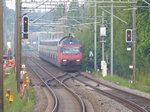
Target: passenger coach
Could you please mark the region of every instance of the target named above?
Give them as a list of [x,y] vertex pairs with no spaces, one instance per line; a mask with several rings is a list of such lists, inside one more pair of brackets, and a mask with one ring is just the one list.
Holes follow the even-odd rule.
[[40,41],[39,50],[39,56],[43,59],[61,68],[62,70],[67,71],[80,71],[81,69],[83,56],[82,51],[82,46],[80,42],[80,41],[75,38],[71,36],[65,36],[65,37],[58,39],[44,40]]

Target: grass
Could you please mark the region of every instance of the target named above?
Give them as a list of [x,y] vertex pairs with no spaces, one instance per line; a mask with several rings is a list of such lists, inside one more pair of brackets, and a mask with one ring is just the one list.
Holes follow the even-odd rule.
[[139,75],[136,77],[137,79],[136,83],[134,84],[133,85],[131,88],[140,90],[145,92],[150,93],[150,74],[146,75]]
[[150,74],[148,75],[138,75],[136,78],[136,82],[134,83],[131,82],[131,80],[125,79],[115,75],[112,76],[108,75],[106,77],[102,77],[100,72],[95,73],[93,74],[98,78],[102,78],[106,80],[108,80],[114,82],[119,85],[128,87],[133,89],[142,91],[148,93],[150,93]]
[[[11,71],[11,74],[4,77],[4,112],[30,112],[32,109],[35,103],[34,90],[29,87],[27,88],[28,92],[28,96],[27,93],[21,100],[20,95],[21,94],[17,92],[17,85],[16,78],[13,68]],[[11,92],[9,93],[14,96],[14,101],[11,103],[10,104],[8,97],[7,99],[5,95],[6,93],[7,88],[8,90],[9,88]]]

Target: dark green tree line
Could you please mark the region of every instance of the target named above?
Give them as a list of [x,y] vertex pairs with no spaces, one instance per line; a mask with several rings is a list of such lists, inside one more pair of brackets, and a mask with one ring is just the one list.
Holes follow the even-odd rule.
[[[125,34],[125,30],[128,29],[132,29],[132,10],[125,9],[121,8],[114,8],[114,14],[128,23],[129,24],[126,24],[115,18],[114,19],[114,73],[121,76],[130,78],[132,75],[132,71],[133,70],[129,69],[129,65],[132,65],[132,51],[127,51],[126,49]],[[142,74],[149,74],[150,72],[149,65],[150,67],[150,40],[149,36],[150,26],[150,8],[138,8],[137,11],[137,42],[136,55],[137,55],[136,59],[137,67],[136,72]],[[81,39],[85,48],[84,53],[85,53],[84,58],[84,67],[89,67],[87,68],[93,69],[93,61],[90,65],[86,64],[90,62],[88,55],[89,51],[93,51],[94,47],[94,25],[88,25],[89,29],[87,30],[86,24],[85,27],[79,27],[80,31],[76,31],[76,35]],[[106,18],[104,19],[108,21],[107,31],[106,46],[105,52],[107,52],[107,54],[110,54],[110,18]],[[101,53],[101,44],[99,41],[99,31],[97,31],[97,58],[98,62],[97,62],[100,69]],[[94,9],[90,7],[89,13],[86,15],[93,17],[94,15]],[[137,6],[148,6],[148,4],[142,2],[138,2]],[[101,15],[102,10],[98,9],[96,14]],[[95,22],[92,20],[88,20],[85,22]],[[97,18],[97,21],[101,21],[101,18]],[[97,25],[97,29],[99,30],[100,25]],[[106,7],[106,10],[110,11],[110,9]],[[108,14],[106,14],[106,16],[111,16]],[[90,43],[88,41],[89,39]]]

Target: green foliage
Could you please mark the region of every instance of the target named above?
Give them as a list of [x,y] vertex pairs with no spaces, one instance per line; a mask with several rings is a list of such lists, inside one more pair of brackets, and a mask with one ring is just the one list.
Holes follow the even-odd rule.
[[136,81],[137,79],[136,83],[131,86],[131,88],[140,90],[145,92],[150,93],[150,83],[149,78],[150,80],[150,74],[141,74],[136,76]]
[[[118,20],[119,19],[114,18],[114,56],[114,64],[115,74],[122,75],[125,77],[130,77],[129,74],[131,74],[131,72],[128,67],[131,63],[131,58],[132,54],[126,51],[125,38],[125,29],[130,28],[131,20],[131,11],[124,11],[124,10],[120,8],[121,9],[116,8],[118,9],[114,10],[115,15],[116,15],[129,23],[129,25],[127,25]],[[87,68],[93,69],[93,67],[94,59],[89,60],[89,59],[88,55],[89,51],[93,51],[94,54],[94,25],[89,25],[89,29],[88,31],[85,24],[85,27],[80,27],[81,31],[84,31],[80,33],[79,32],[77,36],[81,38],[78,38],[82,41],[86,50],[84,50],[84,66],[86,62],[87,66]],[[97,60],[98,68],[100,68],[100,64],[102,59],[101,46],[101,40],[99,37],[99,28],[100,26],[101,25],[97,24],[97,45]],[[105,46],[105,56],[107,53],[108,60],[110,63],[110,25],[111,24],[106,24],[107,31],[107,35],[105,38],[106,41]],[[89,16],[94,16],[94,8],[90,8],[89,11]],[[97,15],[102,15],[102,10],[101,8],[97,8]],[[110,18],[105,18],[105,20],[108,23],[110,22]],[[105,12],[105,16],[109,16],[111,15]],[[86,22],[94,22],[93,20],[89,20]],[[92,45],[92,47],[88,45],[89,41]],[[105,10],[110,11],[110,8],[106,8]],[[101,21],[98,17],[97,20],[97,21]],[[110,65],[109,64],[108,62],[108,68]],[[87,63],[91,62],[88,65]],[[125,14],[121,13],[124,12]],[[83,38],[84,36],[84,39],[80,39]],[[86,36],[86,40],[85,38]],[[110,69],[109,67],[108,69]],[[92,37],[89,37],[90,36]],[[128,76],[127,75],[128,73]]]
[[105,77],[102,77],[99,72],[95,73],[94,73],[97,78],[103,78],[103,79],[111,81],[117,84],[118,85],[124,86],[134,89],[142,91],[148,93],[150,93],[150,83],[149,78],[150,80],[150,75],[141,75],[137,77],[137,79],[136,83],[130,83],[133,81],[129,80],[125,79],[126,78],[119,77],[116,75],[111,76],[109,75]]
[[132,26],[130,26],[132,18],[131,17],[131,11],[129,10],[123,10],[122,8],[118,8],[113,12],[115,12],[115,16],[116,15],[120,18],[121,18],[129,24],[122,23],[124,22],[117,20],[119,19],[114,18],[114,73],[123,77],[129,78],[131,74],[131,70],[129,69],[129,65],[132,65],[132,52],[127,51],[126,49],[125,34],[125,30],[128,29],[132,29]]
[[[150,73],[150,68],[149,70],[150,64],[150,37],[149,39],[150,31],[149,33],[150,29],[150,7],[148,8],[139,8],[137,11],[137,20],[138,18],[137,25],[137,58],[138,58],[137,63],[138,73],[140,74],[144,74],[142,73],[146,74]],[[145,6],[149,5],[147,4],[142,2],[138,2],[138,5]]]
[[94,47],[93,32],[91,32],[91,26],[89,25],[85,25],[87,26],[80,27],[80,28],[76,30],[75,34],[78,39],[80,39],[83,45],[83,53],[84,57],[83,60],[84,58],[83,63],[83,68],[84,70],[88,69],[88,70],[92,71],[93,67],[93,56],[91,59],[89,56],[89,52],[92,51],[94,53],[93,51]]
[[[17,92],[16,77],[14,72],[12,70],[11,73],[9,76],[5,76],[4,85],[4,112],[27,112],[31,111],[34,105],[35,101],[34,92],[33,92],[34,90],[29,87],[28,90],[28,97],[27,95],[22,98],[24,99],[20,99],[20,93]],[[9,88],[11,92],[9,93],[14,96],[14,101],[11,103],[9,103],[9,98],[8,100],[5,96],[7,88],[8,90]]]
[[[132,11],[131,9],[119,8],[114,8],[114,15],[120,18],[126,22],[123,22],[118,19],[114,17],[114,74],[127,78],[131,78],[132,74],[132,70],[129,69],[129,65],[132,65],[132,51],[127,51],[126,49],[125,34],[125,30],[128,29],[132,29]],[[137,41],[136,56],[137,54],[136,61],[136,68],[137,66],[136,73],[139,74],[146,74],[150,73],[150,68],[149,70],[150,62],[150,37],[149,39],[150,31],[150,8],[138,8],[137,11]],[[85,70],[85,65],[87,65],[87,68],[93,69],[93,67],[94,59],[89,60],[88,54],[90,50],[94,52],[94,34],[93,29],[94,31],[94,25],[89,25],[89,29],[88,31],[85,24],[85,27],[81,26],[79,29],[84,32],[78,33],[76,34],[83,43],[85,48],[84,53],[84,68]],[[106,24],[107,30],[107,37],[105,38],[106,42],[105,47],[105,52],[108,56],[109,57],[108,62],[108,71],[110,68],[110,41],[110,24]],[[101,43],[99,37],[99,30],[98,30],[100,26],[101,25],[97,24],[97,63],[99,68],[100,68],[101,54],[102,56],[101,49]],[[85,8],[89,10],[87,15],[91,17],[94,17],[94,8],[86,8],[90,5],[88,4],[89,3],[85,4]],[[141,6],[147,6],[149,5],[139,0],[138,4],[136,5]],[[97,7],[97,15],[102,15],[102,9]],[[110,23],[110,18],[105,18],[105,21],[107,21],[107,23]],[[94,24],[94,20],[88,20],[85,22],[93,22]],[[110,12],[110,8],[106,8],[104,9]],[[105,16],[109,16],[111,15],[105,12]],[[97,21],[101,21],[101,18],[97,18]],[[101,6],[104,5],[109,5],[107,4],[100,4]],[[90,46],[88,41],[90,41],[91,45]],[[95,4],[91,4],[92,7]],[[116,4],[119,5],[123,5],[121,4]],[[90,64],[87,63],[91,62],[90,63]],[[83,38],[85,39],[80,39]],[[98,7],[98,3],[97,6]]]
[[124,86],[129,87],[130,83],[129,85],[129,80],[119,77],[116,75],[111,76],[109,75],[105,77],[101,77],[103,76],[99,74],[101,73],[96,73],[95,76],[99,78],[103,78],[103,79],[111,81],[116,83],[116,84]]

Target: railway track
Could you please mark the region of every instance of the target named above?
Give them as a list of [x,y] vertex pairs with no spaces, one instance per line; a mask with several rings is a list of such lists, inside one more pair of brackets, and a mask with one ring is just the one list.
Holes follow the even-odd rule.
[[[59,103],[58,105],[58,99],[55,93],[50,87],[43,79],[36,70],[37,69],[39,68],[35,68],[34,64],[32,63],[31,65],[31,62],[28,62],[28,64],[32,70],[36,75],[36,77],[37,75],[39,79],[43,82],[45,86],[49,91],[52,96],[53,100],[53,104],[52,102],[53,106],[51,106],[51,110],[49,111],[53,112],[57,112],[58,108]],[[49,104],[48,103],[48,105],[49,105]]]
[[[53,112],[59,111],[57,112],[85,112],[85,107],[84,103],[80,97],[73,91],[60,81],[53,75],[55,74],[52,74],[40,65],[39,63],[35,62],[36,61],[32,59],[29,64],[39,77],[47,87],[52,89],[53,91],[55,102],[55,107],[54,105]],[[40,75],[41,74],[43,75]]]
[[[93,78],[86,75],[79,73],[75,73],[77,74],[70,74],[70,78],[73,78],[83,84],[87,87],[89,87],[100,93],[117,101],[121,103],[134,112],[150,112],[150,99],[131,93],[115,88],[109,85],[107,85],[95,79],[93,79]],[[67,80],[68,79],[69,79],[69,77],[66,79],[64,79],[63,82]]]
[[[111,86],[107,85],[106,84],[101,82],[86,75],[80,73],[76,73],[72,74],[65,73],[62,75],[63,74],[56,75],[56,78],[60,80],[62,82],[60,83],[65,83],[67,81],[71,79],[73,79],[77,80],[80,84],[82,83],[85,87],[89,87],[96,91],[97,92],[111,98],[112,99],[113,99],[119,102],[125,106],[130,109],[134,112],[150,112],[150,99],[147,99],[143,97],[130,93],[129,93],[125,91],[120,90]],[[51,82],[55,79],[53,78],[48,81],[49,82]],[[38,58],[37,54],[36,57],[37,58]]]
[[55,104],[54,101],[55,103],[54,99],[55,100],[53,95],[44,83],[40,79],[37,75],[28,64],[26,65],[28,72],[28,74],[30,78],[30,86],[36,91],[35,95],[36,99],[36,101],[33,109],[32,112],[53,112],[54,104]]

